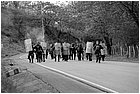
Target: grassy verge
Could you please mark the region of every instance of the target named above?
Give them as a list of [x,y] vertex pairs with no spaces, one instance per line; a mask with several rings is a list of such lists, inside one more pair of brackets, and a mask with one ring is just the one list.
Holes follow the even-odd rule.
[[108,56],[107,55],[106,60],[113,61],[128,62],[135,63],[139,63],[139,58],[128,58],[124,56]]
[[[124,56],[119,56],[115,55],[117,56],[113,55],[115,56],[106,56],[105,59],[107,61],[114,61],[125,62],[138,63],[139,63],[139,58],[128,58]],[[95,54],[93,57],[94,61],[96,58]]]

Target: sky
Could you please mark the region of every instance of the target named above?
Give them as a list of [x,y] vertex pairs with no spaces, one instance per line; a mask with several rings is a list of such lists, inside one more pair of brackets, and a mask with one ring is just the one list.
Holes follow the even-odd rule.
[[68,1],[60,0],[61,1],[55,0],[48,0],[49,2],[59,5],[64,4],[62,5],[67,5],[68,3]]

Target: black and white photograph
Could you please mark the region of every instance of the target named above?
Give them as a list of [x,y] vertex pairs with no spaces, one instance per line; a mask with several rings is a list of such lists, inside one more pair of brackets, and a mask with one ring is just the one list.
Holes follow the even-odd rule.
[[0,6],[1,4],[1,74],[1,93],[139,93],[139,1],[91,1],[59,0],[25,1],[6,1],[2,0]]

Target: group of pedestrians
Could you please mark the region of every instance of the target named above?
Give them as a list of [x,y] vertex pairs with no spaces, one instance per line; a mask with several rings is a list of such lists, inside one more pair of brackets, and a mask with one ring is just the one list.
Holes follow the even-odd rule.
[[93,54],[95,54],[96,58],[96,63],[100,63],[101,59],[102,59],[103,62],[105,58],[105,55],[107,55],[107,48],[104,42],[102,41],[96,41],[95,45],[93,42],[87,42],[86,45],[85,51],[86,55],[86,59],[90,61],[92,61]]
[[50,45],[50,50],[49,51],[51,58],[52,59],[56,59],[54,60],[59,62],[60,60],[61,57],[63,61],[68,61],[69,59],[74,60],[75,60],[76,56],[76,48],[75,44],[72,44],[64,42],[64,43],[57,42],[55,43]]
[[56,61],[60,62],[60,58],[62,58],[62,61],[75,60],[76,60],[76,56],[78,60],[79,61],[84,60],[86,56],[86,58],[87,60],[92,61],[93,54],[95,54],[96,58],[96,63],[99,62],[100,64],[101,58],[103,62],[105,57],[105,56],[107,53],[107,48],[104,42],[102,41],[103,42],[96,41],[95,45],[93,42],[87,42],[85,46],[83,43],[70,43],[72,44],[68,43],[64,42],[64,43],[57,42],[53,44],[50,45],[50,54],[52,59],[55,59],[55,63]]
[[107,53],[107,48],[104,42],[99,43],[99,41],[96,41],[96,43],[94,47],[96,58],[96,63],[99,62],[100,64],[101,58],[103,62],[105,58],[105,56]]
[[[40,44],[40,43],[39,41],[36,45],[32,45],[32,49],[33,50],[29,51],[28,56],[29,62],[32,63],[33,63],[34,57],[34,53],[36,56],[36,58],[37,62],[41,63],[39,62],[45,62],[45,55],[46,54],[46,58],[48,54],[47,54]],[[46,49],[46,51],[46,52],[48,51]]]
[[58,41],[53,44],[50,44],[49,48],[47,49],[43,49],[40,44],[39,42],[37,45],[33,46],[33,51],[29,51],[29,53],[28,58],[30,62],[33,62],[33,57],[34,59],[33,53],[37,54],[36,55],[37,62],[45,62],[45,57],[46,59],[48,58],[48,54],[50,54],[52,60],[53,58],[55,61],[56,63],[56,61],[60,62],[61,57],[62,59],[62,61],[75,60],[76,60],[76,56],[78,60],[79,61],[84,60],[86,56],[86,60],[92,61],[93,54],[95,54],[96,58],[96,63],[99,62],[100,64],[101,58],[103,62],[105,57],[105,56],[107,53],[105,43],[97,41],[96,41],[95,45],[93,42],[87,42],[85,46],[83,43],[66,43],[68,42],[61,43]]

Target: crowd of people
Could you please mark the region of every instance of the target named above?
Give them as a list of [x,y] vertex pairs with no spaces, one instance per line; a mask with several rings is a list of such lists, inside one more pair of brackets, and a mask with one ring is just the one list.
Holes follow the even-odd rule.
[[51,45],[46,49],[43,49],[39,42],[37,43],[38,44],[32,47],[33,49],[31,52],[30,50],[28,56],[29,62],[33,63],[34,57],[34,52],[36,55],[37,62],[45,62],[45,59],[48,59],[48,54],[50,54],[52,60],[53,58],[55,62],[60,62],[61,58],[62,60],[63,61],[76,60],[76,57],[78,61],[85,60],[85,59],[89,61],[92,61],[93,54],[95,54],[96,58],[96,63],[100,63],[101,59],[102,59],[103,62],[105,57],[105,56],[107,53],[107,48],[104,42],[103,41],[99,42],[101,41],[96,41],[96,43],[91,42],[87,42],[85,46],[83,43],[66,43],[68,42],[61,43],[58,41],[53,44],[49,44]]

